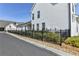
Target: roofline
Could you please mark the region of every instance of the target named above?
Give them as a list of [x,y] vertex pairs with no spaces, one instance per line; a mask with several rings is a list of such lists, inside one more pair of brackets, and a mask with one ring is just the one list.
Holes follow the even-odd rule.
[[[32,10],[33,10],[35,6],[37,3],[33,3]],[[59,3],[53,3],[55,4],[51,3],[49,4],[54,5]],[[72,4],[70,3],[69,3],[67,4]]]
[[33,10],[36,4],[37,3],[33,3],[32,10]]
[[[37,3],[33,3],[32,10],[34,9],[34,8]],[[49,3],[52,5],[54,4],[52,3]],[[53,3],[55,4],[56,4],[58,3]]]
[[25,24],[31,23],[31,21],[28,21],[28,22],[20,24],[16,25],[18,26],[21,26]]

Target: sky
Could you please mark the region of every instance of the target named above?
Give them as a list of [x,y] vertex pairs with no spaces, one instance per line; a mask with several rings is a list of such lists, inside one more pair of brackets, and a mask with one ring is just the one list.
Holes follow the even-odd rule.
[[26,22],[31,20],[31,12],[32,4],[30,3],[0,3],[0,20],[7,20],[19,22]]
[[77,9],[75,11],[77,16],[78,15],[79,17],[79,4],[78,2],[75,9]]
[[[31,14],[32,4],[30,3],[0,3],[0,20],[7,20],[19,22],[26,22],[31,20]],[[76,14],[79,15],[79,4],[77,4],[76,7]]]

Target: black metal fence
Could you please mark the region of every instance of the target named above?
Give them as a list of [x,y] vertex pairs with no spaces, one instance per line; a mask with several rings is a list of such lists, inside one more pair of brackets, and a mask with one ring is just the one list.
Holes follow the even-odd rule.
[[68,36],[69,32],[68,30],[68,32],[61,30],[55,32],[45,31],[41,30],[43,31],[39,31],[29,30],[24,30],[26,31],[22,30],[10,30],[7,32],[9,32],[21,35],[29,37],[40,40],[45,41],[51,42],[52,43],[59,44],[61,47],[62,43],[63,41],[64,43],[64,41],[69,35]]

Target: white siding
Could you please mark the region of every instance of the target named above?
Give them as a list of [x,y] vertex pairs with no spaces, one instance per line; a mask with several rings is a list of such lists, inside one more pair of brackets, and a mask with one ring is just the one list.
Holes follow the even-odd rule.
[[[32,20],[32,24],[35,24],[35,31],[37,29],[36,25],[38,22],[40,31],[42,28],[42,22],[45,22],[47,30],[48,29],[56,29],[54,28],[61,29],[69,29],[69,20],[68,16],[69,18],[68,13],[69,13],[68,10],[68,4],[64,3],[63,5],[63,3],[54,5],[47,3],[40,3],[42,4],[38,3],[40,4],[36,4],[32,11],[33,14],[34,12],[34,20]],[[37,11],[40,11],[40,17],[38,20],[37,15]]]
[[[73,7],[74,8],[74,11],[72,10],[72,8],[71,8],[71,36],[76,36],[79,35],[79,23],[76,20],[77,15],[75,15],[75,7],[71,4],[71,7]],[[78,26],[78,29],[77,29],[77,26]],[[78,30],[78,31],[77,31]]]
[[21,30],[25,31],[26,30],[30,30],[30,29],[27,25],[26,27],[24,26],[20,26],[22,27],[18,26],[17,29],[17,30],[21,31]]
[[76,28],[77,23],[75,17],[75,15],[71,21],[71,36],[76,36],[77,34],[77,26]]

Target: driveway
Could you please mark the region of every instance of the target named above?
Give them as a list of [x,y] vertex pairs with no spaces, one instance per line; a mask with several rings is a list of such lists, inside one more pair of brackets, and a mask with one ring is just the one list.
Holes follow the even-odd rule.
[[9,35],[4,32],[0,32],[0,56],[58,56],[58,54],[54,53],[43,48],[38,48],[40,47],[34,46],[34,45],[24,41],[20,40],[19,39]]

